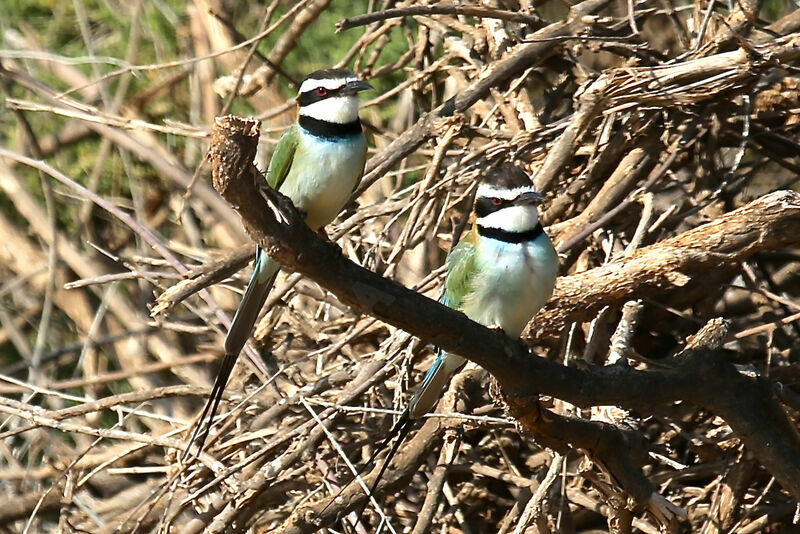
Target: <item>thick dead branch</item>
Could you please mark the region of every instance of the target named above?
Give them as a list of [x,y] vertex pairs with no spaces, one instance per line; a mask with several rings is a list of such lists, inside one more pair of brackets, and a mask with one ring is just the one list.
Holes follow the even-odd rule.
[[739,263],[762,251],[775,250],[798,243],[800,228],[800,195],[787,191],[777,191],[754,201],[709,223],[637,251],[631,255],[585,272],[559,278],[554,296],[531,324],[531,337],[542,339],[558,335],[569,321],[589,320],[604,306],[620,304],[634,296],[649,296],[662,295],[671,290],[683,287],[693,278],[714,271],[734,269]]
[[[534,398],[538,394],[549,394],[579,405],[612,404],[635,409],[686,399],[719,414],[728,422],[763,465],[795,496],[800,496],[800,439],[768,386],[740,374],[716,352],[692,353],[677,361],[675,367],[667,371],[641,371],[620,367],[573,369],[531,355],[527,347],[475,323],[456,312],[354,264],[342,256],[337,248],[308,229],[287,198],[270,189],[256,190],[259,175],[251,162],[258,136],[258,123],[227,116],[216,121],[210,154],[215,187],[240,214],[250,235],[281,264],[314,279],[348,305],[388,322],[446,350],[463,355],[491,372],[509,396]],[[618,281],[618,289],[609,293],[629,299],[630,280],[645,280],[654,288],[684,285],[692,273],[722,266],[725,259],[739,260],[762,250],[776,249],[797,242],[800,231],[800,194],[777,191],[713,222],[643,250],[603,271],[610,279]],[[551,302],[545,314],[547,324],[580,312],[576,306],[561,311],[558,297]],[[582,305],[595,300],[594,294],[583,294]],[[654,265],[667,266],[664,275]],[[517,419],[530,416],[516,412]]]

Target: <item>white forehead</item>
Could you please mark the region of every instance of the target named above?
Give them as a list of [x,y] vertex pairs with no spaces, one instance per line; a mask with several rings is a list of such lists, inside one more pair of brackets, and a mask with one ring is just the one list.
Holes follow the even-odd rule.
[[358,81],[358,78],[354,76],[348,77],[331,78],[321,79],[308,79],[304,80],[299,89],[299,93],[303,93],[314,90],[320,87],[323,87],[329,90],[337,89],[352,81]]
[[495,186],[487,184],[480,184],[477,191],[476,196],[479,198],[500,198],[506,200],[512,200],[518,197],[520,194],[532,192],[536,192],[534,185],[512,188],[514,189],[499,188]]

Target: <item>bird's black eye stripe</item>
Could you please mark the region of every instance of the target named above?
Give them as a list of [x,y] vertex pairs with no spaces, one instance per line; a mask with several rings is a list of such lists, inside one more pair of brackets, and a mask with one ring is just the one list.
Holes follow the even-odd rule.
[[309,91],[304,92],[299,94],[298,98],[298,102],[301,107],[309,105],[321,100],[333,97],[337,95],[342,88],[334,89],[327,89],[326,94],[322,95],[317,94],[316,88]]
[[476,200],[475,207],[475,211],[478,217],[483,217],[507,206],[511,202],[505,199],[501,199],[494,197],[481,197]]

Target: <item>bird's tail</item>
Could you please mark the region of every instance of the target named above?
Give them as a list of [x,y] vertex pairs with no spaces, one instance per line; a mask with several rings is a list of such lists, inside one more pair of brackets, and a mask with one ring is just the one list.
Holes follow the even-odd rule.
[[192,436],[182,456],[182,461],[186,461],[188,457],[193,444],[197,444],[197,456],[201,453],[204,444],[209,434],[212,422],[223,396],[225,386],[235,365],[237,358],[248,338],[260,311],[264,304],[280,268],[279,263],[270,258],[265,252],[258,248],[253,274],[240,304],[235,314],[225,341],[225,355],[217,375],[209,397],[197,422]]
[[225,347],[226,355],[231,354],[236,358],[241,351],[250,335],[252,329],[265,302],[279,270],[280,264],[271,258],[262,250],[258,248],[256,261],[251,279],[240,304],[234,316],[227,336],[225,340]]
[[324,512],[354,480],[358,480],[368,468],[374,464],[378,456],[385,450],[392,439],[397,438],[386,457],[373,483],[368,489],[364,503],[361,508],[357,511],[356,518],[356,526],[360,521],[361,517],[369,503],[372,499],[380,481],[394,456],[401,445],[412,428],[415,420],[410,417],[409,410],[405,409],[384,440],[375,450],[372,455],[368,460],[356,473],[353,479],[342,487],[323,509],[320,514]]
[[358,473],[356,477],[360,476],[365,469],[372,464],[380,453],[385,450],[391,440],[396,438],[367,494],[367,498],[356,514],[356,525],[360,522],[361,517],[377,489],[382,478],[401,445],[413,427],[415,421],[430,411],[437,403],[441,395],[442,390],[456,370],[465,363],[465,359],[438,349],[437,359],[429,370],[419,388],[410,401],[406,409],[390,431],[387,437],[377,448],[366,464]]
[[427,373],[415,394],[410,401],[408,407],[411,418],[416,419],[423,416],[435,407],[445,386],[451,377],[466,360],[462,357],[437,349],[437,359]]
[[409,410],[406,409],[390,431],[387,437],[376,450],[370,459],[370,463],[375,460],[379,453],[384,450],[393,437],[396,436],[396,440],[389,451],[372,485],[369,489],[365,501],[356,514],[355,525],[358,525],[365,510],[375,493],[382,478],[396,453],[414,425],[415,419],[411,418]]

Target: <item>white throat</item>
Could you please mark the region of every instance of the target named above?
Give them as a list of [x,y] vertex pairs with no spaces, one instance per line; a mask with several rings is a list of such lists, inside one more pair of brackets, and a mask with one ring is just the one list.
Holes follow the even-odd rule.
[[348,95],[346,96],[337,96],[321,100],[305,106],[301,107],[299,111],[300,115],[317,119],[326,122],[344,124],[351,123],[357,120],[359,116],[359,101],[357,95]]
[[503,208],[478,219],[476,221],[479,226],[517,233],[532,230],[539,224],[538,211],[535,205],[516,205]]

